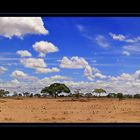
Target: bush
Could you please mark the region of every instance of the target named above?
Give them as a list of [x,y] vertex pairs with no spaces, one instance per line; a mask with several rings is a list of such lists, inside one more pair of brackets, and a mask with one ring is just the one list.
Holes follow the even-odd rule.
[[59,95],[59,97],[66,97],[63,95]]
[[71,93],[67,96],[69,97],[73,97],[73,94]]
[[86,92],[85,97],[90,98],[92,97],[92,94],[91,93],[87,93]]
[[114,93],[110,93],[106,96],[109,98],[116,98],[117,96],[118,95]]
[[123,96],[125,98],[133,98],[133,96],[128,94]]
[[119,98],[119,100],[123,99],[123,94],[121,93],[117,93],[117,98]]
[[0,89],[0,97],[8,96],[6,95],[9,94],[9,91],[6,91],[2,89]]
[[41,95],[40,94],[36,94],[33,96],[37,97],[41,97]]
[[134,98],[136,98],[140,99],[140,94],[136,94],[135,93]]
[[31,93],[29,97],[33,97],[33,93]]
[[76,93],[71,96],[74,97],[78,99],[78,98],[82,97],[82,94],[80,93]]
[[17,95],[20,97],[23,95],[20,93]]

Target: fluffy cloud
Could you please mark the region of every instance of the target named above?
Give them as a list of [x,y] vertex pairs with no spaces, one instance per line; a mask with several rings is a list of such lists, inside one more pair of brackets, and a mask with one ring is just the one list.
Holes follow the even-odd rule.
[[49,33],[48,30],[45,29],[44,24],[42,20],[42,18],[38,17],[0,17],[0,35],[1,35],[8,38],[12,38],[14,36],[20,37],[20,38],[26,34],[41,34],[45,35]]
[[63,57],[61,61],[60,59],[61,64],[60,62],[60,67],[63,68],[80,69],[78,68],[82,69],[80,68],[85,68],[88,64],[88,63],[84,58],[76,56],[72,57],[70,59],[67,57]]
[[36,73],[47,73],[58,72],[61,70],[55,67],[51,68],[47,68],[47,64],[45,63],[44,59],[38,58],[25,58],[27,59],[22,59],[20,60],[21,64],[23,64],[25,67],[35,69],[36,71]]
[[131,74],[125,73],[120,74],[122,75],[115,77],[110,77],[112,76],[108,77],[113,81],[117,81],[120,82],[118,81],[131,82],[129,81],[134,82],[139,81],[140,83],[140,70],[137,70],[135,73]]
[[33,47],[35,50],[36,51],[40,53],[39,57],[40,55],[40,57],[44,57],[47,53],[58,52],[59,50],[55,45],[50,42],[44,41],[39,41],[41,42],[36,42],[33,46]]
[[96,78],[102,79],[106,78],[106,76],[100,73],[97,73],[93,76]]
[[36,72],[39,73],[45,73],[58,72],[61,70],[55,67],[53,68],[36,68]]
[[16,52],[16,53],[22,57],[31,57],[32,55],[29,51],[25,50],[20,50]]
[[17,70],[13,71],[15,72],[12,72],[11,76],[15,78],[20,78],[27,77],[27,74],[21,71]]
[[0,69],[0,74],[2,74],[6,72],[8,70],[6,68],[1,66]]
[[88,65],[85,67],[84,74],[89,80],[93,80],[93,77],[92,70],[91,66]]
[[[77,69],[84,69],[84,76],[88,78],[89,80],[93,80],[95,76],[94,77],[93,73],[97,73],[97,72],[99,73],[100,71],[96,68],[92,68],[89,64],[84,58],[75,56],[71,58],[63,57],[61,61],[60,59],[60,67],[62,68]],[[98,75],[98,78],[102,77],[100,78],[103,78],[103,75],[100,75],[100,77]]]
[[[23,72],[23,71],[16,70],[12,72],[11,76],[14,78],[16,78],[10,82],[13,82],[11,83],[17,84],[27,82],[27,83],[31,83],[32,84],[34,82],[38,81],[38,78],[34,76],[31,76]],[[18,80],[17,81],[17,79],[18,79]]]
[[[81,92],[85,93],[90,92],[91,92],[96,88],[102,88],[106,90],[108,94],[109,93],[112,92],[116,93],[121,92],[124,94],[136,94],[140,89],[140,70],[137,71],[132,74],[124,73],[123,73],[119,76],[114,77],[108,76],[105,77],[109,79],[104,81],[104,79],[93,81],[95,82],[88,82],[82,81],[76,82],[72,81],[70,77],[63,76],[61,75],[57,75],[40,79],[34,78],[34,80],[30,81],[30,83],[26,82],[28,81],[20,80],[21,79],[16,80],[17,78],[9,82],[0,82],[0,88],[4,88],[3,87],[7,90],[12,91],[22,92],[26,91],[35,93],[39,93],[43,87],[48,86],[53,83],[56,82],[62,82],[68,86],[73,93],[76,89],[81,89]],[[28,79],[33,79],[32,77],[28,75]],[[98,75],[100,75],[99,73]]]
[[47,65],[44,60],[45,59],[37,58],[29,58],[25,59],[21,59],[20,61],[22,65],[23,64],[25,67],[30,68],[45,68]]
[[107,42],[105,37],[102,35],[98,35],[95,39],[98,45],[103,48],[108,48],[110,46],[108,42]]
[[122,54],[128,56],[130,56],[130,53],[127,51],[123,51]]
[[63,57],[61,61],[60,59],[60,67],[62,68],[77,69],[84,69],[84,73],[85,77],[86,77],[90,80],[93,80],[93,74],[92,73],[94,69],[95,71],[98,69],[95,69],[91,68],[91,67],[85,59],[81,57],[75,56],[70,58],[66,57]]

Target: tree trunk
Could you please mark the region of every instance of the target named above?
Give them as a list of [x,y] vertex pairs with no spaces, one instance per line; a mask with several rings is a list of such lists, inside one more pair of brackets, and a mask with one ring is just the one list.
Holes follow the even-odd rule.
[[55,96],[55,100],[57,96],[57,95],[56,93]]

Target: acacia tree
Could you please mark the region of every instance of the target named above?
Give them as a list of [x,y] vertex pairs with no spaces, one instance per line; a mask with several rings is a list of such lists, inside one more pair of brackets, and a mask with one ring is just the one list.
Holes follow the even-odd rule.
[[2,89],[0,89],[0,97],[7,96],[8,93],[9,95],[9,91],[6,91]]
[[118,97],[120,101],[121,100],[123,99],[123,94],[121,93],[117,93],[117,99]]
[[104,89],[100,88],[99,89],[95,89],[93,92],[100,94],[99,95],[100,98],[101,93],[106,93],[106,91]]
[[68,93],[70,93],[70,90],[65,84],[55,83],[53,84],[52,84],[49,86],[42,89],[41,93],[47,93],[51,95],[51,96],[56,98],[58,95],[59,94],[63,92]]

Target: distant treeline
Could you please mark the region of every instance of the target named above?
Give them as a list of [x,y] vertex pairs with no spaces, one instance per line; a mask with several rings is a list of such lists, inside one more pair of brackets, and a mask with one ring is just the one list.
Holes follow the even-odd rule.
[[[78,98],[82,97],[89,98],[100,98],[104,97],[111,98],[119,98],[120,100],[124,98],[139,98],[140,100],[140,94],[131,95],[129,94],[125,95],[122,93],[110,93],[106,95],[102,96],[101,95],[102,93],[106,93],[106,91],[104,89],[100,88],[98,88],[92,91],[92,93],[81,93],[81,90],[79,89],[75,90],[74,93],[71,93],[70,89],[64,84],[59,83],[55,83],[51,85],[42,89],[41,92],[42,93],[35,94],[27,92],[20,93],[14,92],[12,96],[10,97],[50,97],[54,98],[59,97],[71,97]],[[0,92],[0,97],[9,97],[9,91],[8,91],[1,89]],[[93,93],[96,93],[94,96]],[[65,95],[63,94],[61,93],[65,93]]]

